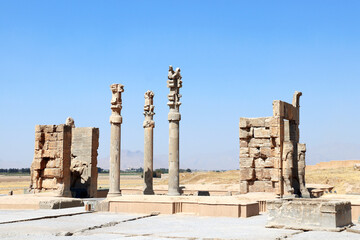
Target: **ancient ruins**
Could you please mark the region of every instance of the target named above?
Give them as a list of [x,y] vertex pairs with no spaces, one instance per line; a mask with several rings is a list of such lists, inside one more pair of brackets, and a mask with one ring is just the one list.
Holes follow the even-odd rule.
[[70,189],[72,193],[73,197],[97,197],[97,181],[98,177],[97,160],[97,151],[99,143],[99,129],[91,127],[82,127],[80,128],[73,128],[72,131],[71,159],[70,172],[71,170],[71,185]]
[[[179,124],[182,116],[179,111],[181,94],[182,80],[180,69],[169,66],[167,85],[170,91],[168,95],[169,147],[169,163],[168,188],[154,190],[153,181],[153,169],[154,161],[153,154],[155,121],[154,120],[154,92],[147,90],[144,95],[144,146],[143,189],[120,189],[120,178],[122,106],[122,95],[125,87],[121,84],[110,84],[112,94],[110,124],[111,128],[110,149],[109,190],[105,189],[98,190],[97,150],[99,145],[99,129],[91,127],[75,127],[75,121],[70,116],[63,125],[37,125],[35,131],[35,148],[34,159],[31,166],[31,182],[30,189],[32,193],[54,192],[57,197],[44,200],[34,199],[27,206],[42,208],[61,208],[78,206],[84,204],[87,211],[104,211],[128,213],[164,214],[189,213],[201,216],[248,217],[257,215],[261,212],[267,212],[269,217],[266,227],[275,228],[286,228],[304,230],[319,230],[340,231],[352,225],[352,210],[355,218],[360,215],[360,207],[347,201],[312,199],[305,185],[306,145],[299,142],[300,108],[300,100],[301,92],[294,92],[292,104],[278,100],[273,101],[273,116],[256,118],[240,118],[239,127],[240,151],[240,190],[190,189],[179,189]],[[102,200],[92,199],[73,199],[65,197],[82,198],[106,197]],[[11,199],[3,205],[12,206]],[[250,192],[257,192],[262,194],[246,194]],[[314,191],[312,197],[316,197]]]
[[72,127],[64,124],[59,125],[36,125],[35,130],[35,147],[34,158],[31,167],[31,177],[30,190],[34,192],[49,191],[54,191],[59,196],[71,196],[70,187],[71,177],[70,179],[71,149],[71,135]]
[[306,149],[305,144],[299,144],[299,111],[300,107],[299,102],[302,92],[295,92],[293,98],[292,104],[277,100],[273,101],[273,117],[251,118],[240,118],[239,126],[240,130],[240,193],[255,192],[273,192],[281,196],[292,196],[296,195],[305,197],[309,197],[309,194],[305,187],[304,174],[305,176],[305,153]]
[[168,97],[169,102],[167,104],[170,109],[168,114],[169,128],[169,171],[168,190],[168,194],[173,196],[180,195],[179,182],[179,124],[181,119],[181,115],[179,109],[181,104],[180,99],[181,98],[180,89],[182,86],[182,77],[180,73],[180,68],[178,68],[174,71],[172,66],[169,66],[167,86],[170,90]]
[[154,194],[153,187],[153,128],[155,127],[155,123],[153,119],[154,111],[154,107],[153,103],[154,93],[148,89],[144,96],[145,99],[144,112],[145,119],[143,123],[144,133],[144,165],[143,169],[144,169],[143,173],[144,185],[143,194],[150,195]]
[[55,192],[58,196],[73,197],[96,197],[97,191],[97,155],[99,132],[99,128],[75,128],[74,120],[70,117],[66,120],[66,124],[56,125],[37,125],[35,128],[35,150],[33,162],[31,166],[31,176],[30,191],[35,192],[43,192],[48,191]]
[[351,203],[347,201],[328,200],[318,199],[296,199],[280,199],[267,201],[268,216],[268,221],[266,227],[281,228],[286,228],[304,230],[317,230],[336,231],[340,231],[352,225],[351,210]]
[[122,102],[121,95],[124,90],[124,86],[120,84],[113,84],[110,86],[111,92],[112,90],[111,107],[112,113],[110,117],[111,130],[110,153],[110,166],[109,177],[110,185],[109,190],[108,197],[117,196],[121,196],[120,183],[120,166],[121,144],[121,133],[122,115],[121,117]]

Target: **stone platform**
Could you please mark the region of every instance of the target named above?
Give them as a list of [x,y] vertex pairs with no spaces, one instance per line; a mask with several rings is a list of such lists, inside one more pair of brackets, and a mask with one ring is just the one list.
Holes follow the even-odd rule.
[[351,203],[351,210],[352,218],[353,222],[358,222],[360,217],[360,194],[354,195],[356,194],[351,195],[349,194],[326,194],[322,196],[321,197],[320,199],[334,200],[343,201],[350,201]]
[[23,210],[30,209],[57,209],[77,207],[84,205],[83,200],[74,198],[58,197],[45,193],[40,194],[26,194],[7,196],[0,196],[0,209],[4,210],[13,209],[18,209],[16,210],[23,209]]
[[227,217],[244,218],[254,216],[259,214],[259,203],[255,201],[252,201],[235,196],[187,196],[145,195],[127,195],[118,197],[108,198],[100,203],[97,208],[98,210],[103,211],[127,213],[138,213],[149,214],[153,213],[168,214],[176,214],[180,213],[189,214],[194,214],[200,216]]
[[300,199],[295,198],[289,199],[271,200],[267,201],[268,222],[266,227],[275,228],[283,228],[303,230],[307,231],[312,230],[341,231],[348,227],[352,226],[351,211],[351,203],[348,201],[326,200],[322,199]]

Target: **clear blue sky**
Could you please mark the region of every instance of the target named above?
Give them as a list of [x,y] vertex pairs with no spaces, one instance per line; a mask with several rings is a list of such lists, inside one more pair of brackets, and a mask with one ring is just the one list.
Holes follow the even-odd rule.
[[259,117],[272,115],[272,101],[276,99],[290,102],[295,90],[302,91],[301,106],[301,141],[307,144],[307,162],[311,164],[322,161],[349,159],[360,159],[359,103],[360,51],[360,1],[77,1],[0,1],[0,168],[17,167],[29,167],[33,157],[35,124],[61,124],[69,116],[73,117],[78,127],[100,127],[99,166],[107,166],[110,138],[110,83],[120,83],[124,85],[123,102],[122,149],[140,154],[143,150],[143,95],[148,89],[155,91],[155,167],[167,167],[166,158],[168,151],[167,95],[169,91],[166,87],[168,65],[181,68],[183,77],[180,135],[180,164],[182,168],[212,169],[238,169],[239,142],[238,137],[238,122],[240,117]]

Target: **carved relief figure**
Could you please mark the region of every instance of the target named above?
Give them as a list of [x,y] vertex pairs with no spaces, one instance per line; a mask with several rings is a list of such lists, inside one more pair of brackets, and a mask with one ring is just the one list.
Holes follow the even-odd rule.
[[284,142],[283,145],[283,170],[284,186],[284,190],[286,195],[292,195],[294,192],[294,188],[293,190],[292,184],[293,172],[292,174],[293,168],[293,143],[291,142]]
[[305,169],[306,165],[305,158],[306,148],[306,144],[304,144],[298,143],[298,173],[300,188],[301,193],[303,197],[309,197],[309,192],[306,187],[305,184]]
[[111,103],[111,108],[113,112],[119,112],[122,108],[122,104],[121,93],[124,92],[124,86],[120,84],[113,84],[109,87],[111,87],[112,94]]
[[175,72],[170,64],[169,68],[168,75],[167,87],[170,88],[170,93],[168,94],[168,98],[169,102],[167,104],[170,108],[171,109],[177,109],[178,111],[178,108],[181,104],[180,100],[181,96],[181,94],[179,92],[179,88],[183,87],[182,86],[182,77],[180,73],[180,68],[176,68]]
[[70,127],[75,128],[75,126],[74,119],[72,117],[68,117],[66,120],[65,125],[72,126]]
[[145,128],[150,127],[155,127],[155,123],[153,120],[153,115],[155,115],[154,110],[155,106],[153,104],[153,100],[154,94],[152,91],[148,90],[144,95],[145,100],[144,111],[143,113],[145,117],[145,119],[143,123],[143,127]]

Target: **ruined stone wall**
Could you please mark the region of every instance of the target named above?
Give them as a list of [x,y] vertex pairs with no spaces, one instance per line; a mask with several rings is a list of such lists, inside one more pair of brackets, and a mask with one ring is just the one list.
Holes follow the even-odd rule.
[[305,197],[309,197],[309,193],[305,187],[305,162],[306,144],[299,144],[299,101],[302,93],[295,91],[292,104],[277,100],[273,101],[273,116],[261,118],[240,118],[239,126],[240,130],[239,136],[240,140],[240,193],[255,192],[273,192],[280,195],[296,195]]
[[31,167],[31,179],[30,190],[37,193],[47,191],[55,192],[57,196],[90,197],[96,197],[97,191],[97,179],[98,175],[97,168],[97,151],[99,143],[99,128],[75,128],[74,124],[66,125],[61,125],[37,125],[35,129],[35,147],[34,158]]
[[240,122],[239,126],[240,130],[240,193],[255,192],[274,192],[280,194],[281,188],[281,158],[283,131],[281,127],[281,119],[278,117],[266,117],[262,118],[240,118]]
[[30,189],[35,192],[48,191],[55,191],[60,196],[70,196],[70,163],[71,135],[72,127],[63,124],[61,125],[36,125],[35,130],[35,147],[34,158],[31,167],[31,180]]
[[71,190],[73,197],[96,197],[97,189],[97,179],[98,175],[97,164],[97,151],[99,144],[99,128],[83,127],[81,128],[73,128],[72,132],[72,136],[71,157],[72,157],[70,171],[71,169]]

